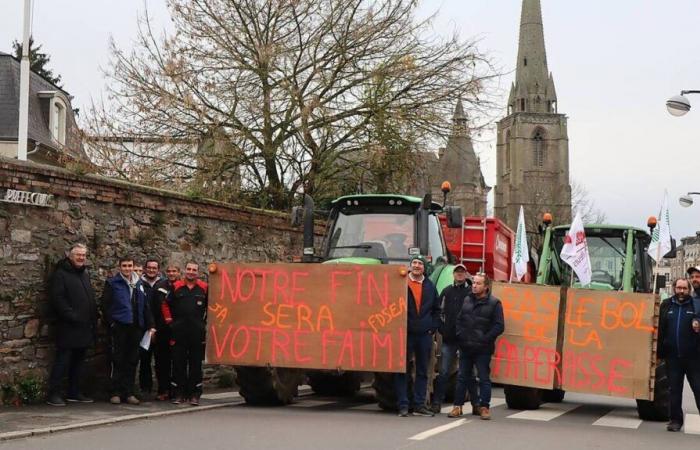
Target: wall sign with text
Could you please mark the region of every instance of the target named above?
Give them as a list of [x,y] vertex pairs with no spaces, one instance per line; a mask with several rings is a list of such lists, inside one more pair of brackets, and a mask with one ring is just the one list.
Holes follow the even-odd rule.
[[33,206],[48,207],[52,206],[53,195],[33,192],[10,189],[7,189],[2,197],[0,197],[0,201],[10,203],[29,205]]

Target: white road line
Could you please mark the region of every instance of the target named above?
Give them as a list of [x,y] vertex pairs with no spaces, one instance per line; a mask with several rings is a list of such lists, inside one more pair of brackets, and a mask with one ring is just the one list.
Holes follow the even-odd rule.
[[685,416],[684,425],[683,429],[685,434],[700,434],[700,415],[696,414],[687,413]]
[[310,400],[303,400],[297,403],[293,403],[289,405],[290,407],[309,408],[337,403],[338,402],[332,401]]
[[430,429],[410,437],[408,439],[417,441],[424,440],[428,438],[470,422],[469,420],[465,419],[459,419],[454,422],[444,425]]
[[205,399],[214,400],[232,398],[239,398],[241,395],[237,392],[222,392],[218,393],[202,394],[201,398]]
[[381,411],[381,408],[375,403],[368,403],[370,404],[365,404],[349,407],[348,409],[354,410],[367,411]]
[[595,426],[600,426],[632,429],[636,429],[641,425],[643,421],[639,419],[636,410],[631,408],[622,408],[618,409],[614,409],[605,415],[601,417],[592,424]]
[[496,397],[491,399],[490,407],[492,408],[500,406],[506,404],[506,402],[505,398],[500,398]]
[[579,404],[563,403],[545,403],[537,410],[527,410],[507,416],[507,418],[541,421],[550,421],[582,405]]

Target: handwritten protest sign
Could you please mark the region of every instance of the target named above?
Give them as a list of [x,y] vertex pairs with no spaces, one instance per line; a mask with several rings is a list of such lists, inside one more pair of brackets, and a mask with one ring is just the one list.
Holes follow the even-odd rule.
[[316,264],[228,264],[218,264],[210,277],[207,343],[207,363],[218,364],[324,369],[388,372],[405,372],[406,324],[406,278],[400,267],[387,265]]

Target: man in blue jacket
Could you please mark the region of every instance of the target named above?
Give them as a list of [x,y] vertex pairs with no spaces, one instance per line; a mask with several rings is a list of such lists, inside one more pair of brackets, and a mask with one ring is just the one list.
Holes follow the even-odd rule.
[[115,276],[106,280],[102,296],[103,315],[110,329],[111,335],[112,364],[111,371],[112,394],[110,400],[111,404],[119,404],[123,401],[133,405],[138,405],[141,401],[134,395],[135,373],[139,358],[139,350],[140,342],[146,330],[152,335],[155,331],[153,319],[140,278],[134,271],[134,265],[133,258],[123,256],[119,261],[119,273]]
[[668,431],[677,432],[683,427],[684,415],[682,409],[682,396],[684,377],[686,377],[693,392],[696,404],[700,410],[700,354],[697,347],[700,327],[697,321],[697,315],[700,311],[696,311],[690,293],[690,284],[688,280],[680,278],[673,282],[674,295],[661,303],[659,317],[657,353],[659,358],[665,359],[669,383],[670,421],[667,427]]
[[[410,270],[408,275],[407,304],[407,335],[406,368],[411,355],[415,355],[415,378],[413,398],[413,415],[433,417],[433,412],[426,407],[426,402],[428,371],[428,365],[433,344],[434,334],[440,324],[440,305],[435,285],[425,274],[426,261],[420,256],[413,256],[410,262]],[[400,417],[407,417],[409,408],[407,377],[409,374],[401,373],[395,375],[395,387]]]

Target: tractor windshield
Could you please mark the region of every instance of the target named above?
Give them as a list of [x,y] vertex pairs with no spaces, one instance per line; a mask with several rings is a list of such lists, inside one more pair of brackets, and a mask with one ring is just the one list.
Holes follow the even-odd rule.
[[340,210],[329,235],[328,252],[328,259],[348,257],[370,257],[389,262],[405,261],[409,259],[408,249],[414,245],[415,239],[415,217],[412,211],[408,210],[404,213],[388,213],[346,210]]
[[[621,230],[606,230],[605,234],[597,235],[587,229],[586,236],[592,271],[592,287],[599,289],[620,290],[623,284],[623,272],[625,261],[625,241]],[[555,247],[557,259],[562,250],[564,233],[555,236]],[[560,263],[563,272],[562,281],[567,282],[570,278],[570,266]],[[576,276],[574,281],[578,282]]]

